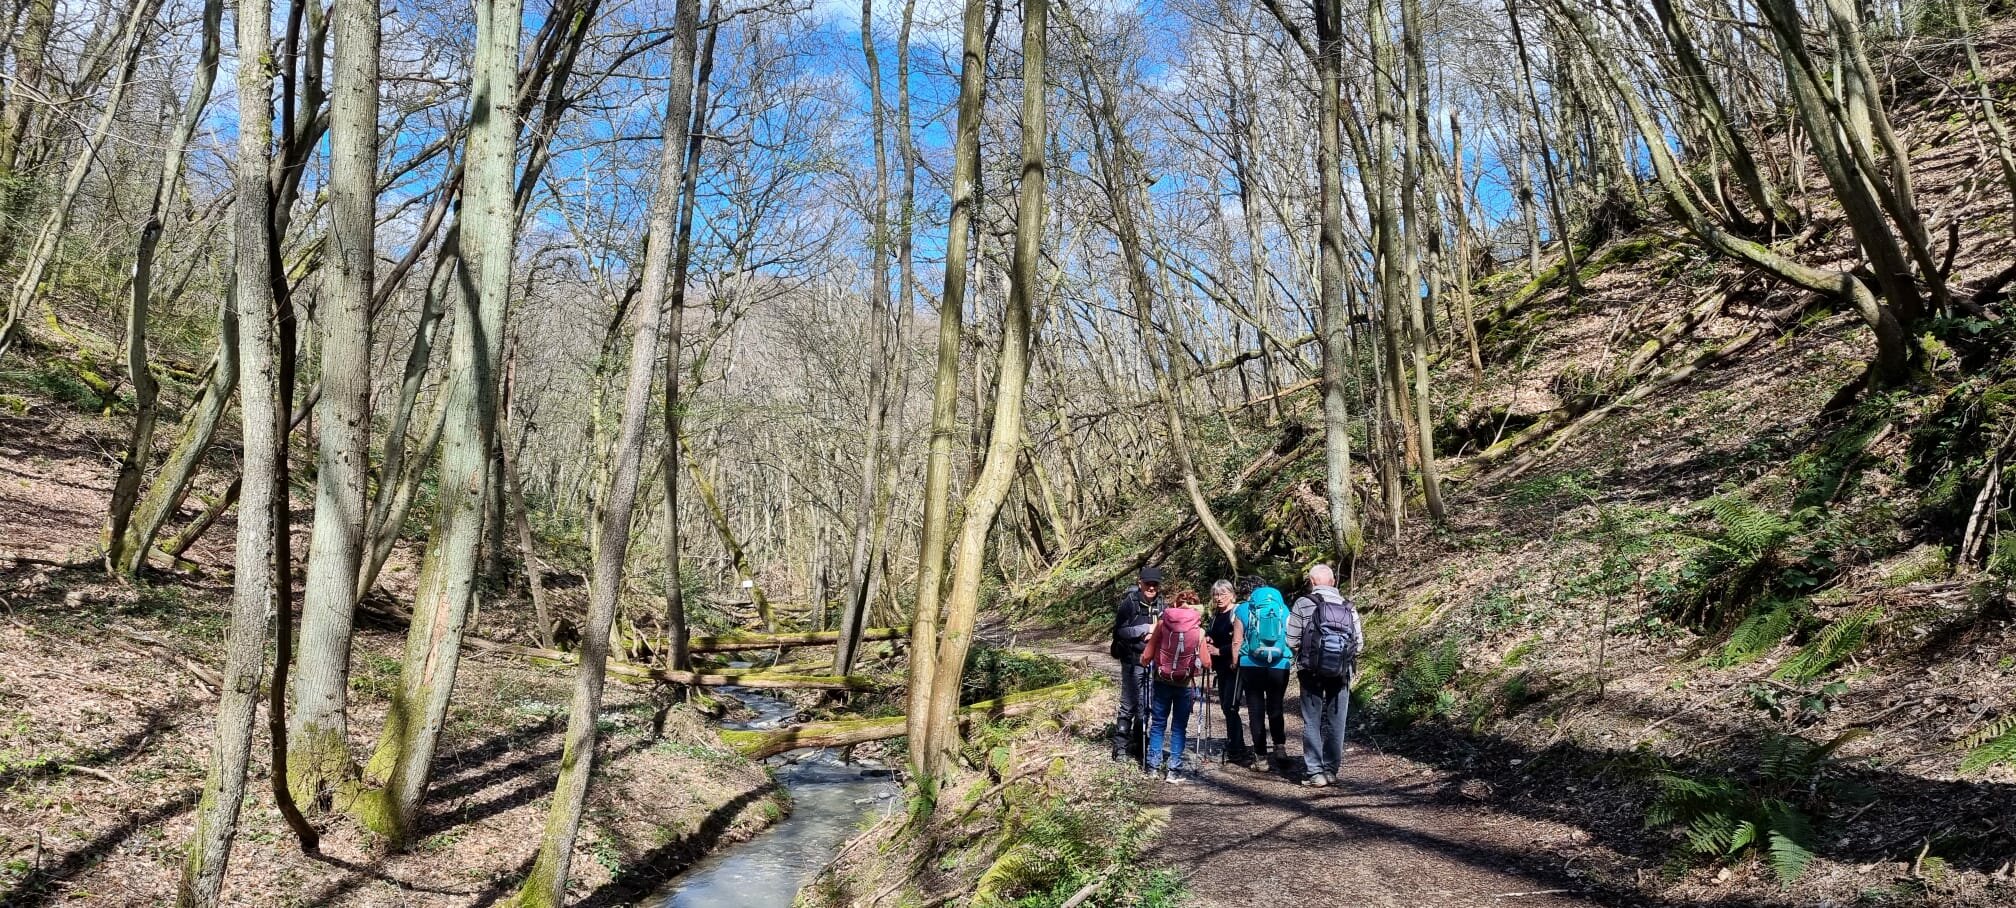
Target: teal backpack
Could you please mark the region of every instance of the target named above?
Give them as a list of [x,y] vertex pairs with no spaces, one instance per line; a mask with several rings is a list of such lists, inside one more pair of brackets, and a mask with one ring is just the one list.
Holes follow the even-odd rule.
[[1291,654],[1287,631],[1289,609],[1278,590],[1271,587],[1262,587],[1253,591],[1247,603],[1250,619],[1241,656],[1260,667],[1284,667]]

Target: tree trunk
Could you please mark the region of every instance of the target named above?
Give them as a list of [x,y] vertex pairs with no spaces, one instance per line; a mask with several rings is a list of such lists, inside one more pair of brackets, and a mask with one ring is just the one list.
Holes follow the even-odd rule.
[[239,0],[236,16],[237,41],[238,157],[235,175],[234,280],[243,336],[241,360],[245,494],[238,523],[232,620],[227,639],[213,751],[176,898],[182,908],[210,908],[218,903],[244,798],[273,589],[274,501],[286,492],[271,483],[284,439],[282,421],[286,416],[279,397],[271,276],[269,203],[272,132],[272,72],[269,54],[270,12],[265,0]]
[[1318,284],[1320,321],[1324,336],[1322,373],[1326,482],[1333,553],[1348,576],[1364,542],[1356,515],[1350,463],[1349,412],[1344,381],[1349,369],[1349,313],[1344,300],[1345,262],[1342,203],[1341,138],[1342,21],[1340,0],[1317,0],[1318,137],[1317,158],[1321,224]]
[[709,480],[688,439],[680,437],[677,446],[683,456],[688,473],[692,478],[724,549],[728,554],[737,579],[746,585],[766,631],[775,631],[776,625],[773,609],[761,585],[756,582],[754,569],[744,547],[736,535],[717,494],[715,483]]
[[463,225],[468,253],[457,275],[463,286],[449,369],[463,379],[452,384],[442,442],[438,513],[423,566],[399,683],[368,774],[383,786],[355,803],[361,820],[399,850],[411,845],[459,661],[461,638],[474,595],[483,512],[496,422],[495,403],[504,314],[510,286],[515,232],[513,197],[516,125],[514,100],[522,10],[520,0],[480,0],[476,5],[476,51],[473,69]]
[[872,579],[879,542],[873,538],[880,523],[882,460],[885,455],[884,431],[889,411],[889,376],[893,347],[888,325],[890,319],[889,266],[889,171],[885,138],[886,120],[881,70],[873,32],[873,0],[860,0],[860,40],[868,85],[874,186],[870,192],[868,270],[868,390],[864,445],[846,600],[842,603],[839,628],[842,635],[834,653],[833,674],[848,674],[852,670],[857,642],[851,638],[864,625],[872,593]]
[[[2006,190],[2009,194],[2011,204],[2016,206],[2016,151],[2012,151],[2012,141],[2010,133],[1998,110],[1993,85],[1986,75],[1977,50],[1973,27],[1967,9],[1970,0],[1955,0],[1950,5],[1959,31],[1969,69],[1971,84],[1984,121],[1993,137],[1992,147],[1998,161]],[[2016,219],[2012,219],[2012,229],[2016,229]]]
[[[1400,0],[1405,64],[1409,115],[1399,127],[1403,132],[1402,212],[1413,243],[1425,248],[1425,274],[1417,275],[1412,266],[1416,259],[1414,249],[1400,249],[1402,282],[1388,292],[1406,295],[1411,341],[1415,418],[1421,486],[1431,519],[1439,523],[1445,520],[1435,448],[1429,384],[1429,344],[1431,331],[1419,286],[1425,280],[1428,286],[1428,306],[1440,296],[1439,250],[1440,218],[1431,193],[1422,192],[1424,162],[1432,145],[1428,122],[1427,70],[1422,46],[1419,0]],[[1391,44],[1386,42],[1384,0],[1372,0],[1374,59],[1384,59],[1387,79],[1374,78],[1374,91],[1394,91],[1401,82],[1392,68]],[[1382,107],[1382,120],[1392,101],[1389,96]],[[1393,220],[1389,214],[1380,220],[1390,228]]]
[[[697,21],[675,20],[673,93],[684,92],[684,98],[674,98],[670,103],[683,106],[686,118],[679,136],[683,151],[677,248],[672,267],[666,349],[664,428],[665,439],[661,465],[664,476],[666,625],[670,639],[670,665],[677,670],[692,668],[687,646],[688,628],[684,598],[683,555],[684,535],[679,516],[679,451],[685,403],[682,396],[681,367],[686,286],[692,250],[692,232],[696,208],[709,84],[718,29],[710,27],[696,71],[698,6],[690,14]],[[688,14],[683,4],[679,14]]]
[[158,387],[147,361],[148,323],[153,294],[154,257],[163,229],[163,210],[175,199],[192,134],[210,99],[221,53],[222,0],[205,0],[198,63],[183,111],[169,137],[160,172],[138,240],[130,291],[126,331],[127,371],[134,390],[134,422],[115,482],[108,514],[106,567],[112,572],[134,574],[146,561],[145,549],[134,552],[131,523],[146,468],[152,458],[158,409]]
[[970,253],[970,237],[979,203],[980,137],[984,108],[987,45],[985,0],[964,0],[962,15],[962,48],[951,183],[951,205],[946,242],[944,288],[940,303],[932,416],[923,500],[916,607],[913,614],[906,725],[912,746],[909,751],[913,774],[929,792],[941,773],[943,761],[922,745],[930,744],[930,704],[937,682],[938,633],[947,567],[947,543],[952,513],[951,480],[954,442],[958,427],[959,370]]
[[1892,308],[1883,304],[1853,273],[1806,266],[1754,241],[1734,235],[1703,213],[1666,145],[1662,127],[1610,56],[1597,44],[1587,14],[1567,0],[1554,0],[1555,8],[1589,49],[1613,92],[1623,101],[1648,149],[1651,162],[1674,214],[1701,240],[1718,253],[1752,265],[1794,285],[1817,292],[1836,295],[1858,312],[1872,331],[1878,351],[1874,371],[1880,380],[1895,380],[1907,366],[1909,337]]
[[583,814],[595,757],[597,730],[610,647],[610,633],[620,599],[657,362],[658,344],[679,213],[690,99],[691,50],[699,0],[680,0],[675,15],[675,57],[663,130],[657,186],[651,201],[643,279],[613,472],[601,510],[601,528],[595,557],[586,625],[582,633],[579,661],[558,778],[537,857],[512,902],[525,908],[556,908],[566,902],[569,867]]
[[[1520,79],[1535,130],[1537,154],[1541,161],[1547,188],[1546,196],[1554,221],[1556,240],[1562,248],[1562,267],[1568,287],[1578,294],[1582,292],[1579,273],[1580,267],[1567,214],[1561,196],[1565,190],[1563,182],[1557,175],[1554,155],[1547,137],[1546,117],[1537,95],[1526,42],[1517,11],[1518,0],[1504,0],[1520,70]],[[1536,261],[1535,276],[1539,273]]]
[[[522,442],[516,452],[508,452],[502,465],[504,486],[509,510],[521,552],[529,597],[533,606],[537,638],[542,645],[550,648],[556,645],[553,637],[555,626],[545,588],[545,573],[537,554],[537,542],[530,520],[529,510],[518,472],[522,450]],[[508,414],[509,401],[507,397],[505,404]]]
[[1472,268],[1468,211],[1468,187],[1464,177],[1464,153],[1463,134],[1458,111],[1450,110],[1449,117],[1452,150],[1451,155],[1450,190],[1452,214],[1456,222],[1454,268],[1456,283],[1455,289],[1461,309],[1461,324],[1459,328],[1466,344],[1470,367],[1480,383],[1484,376],[1484,365],[1482,360],[1471,291],[1471,274]]
[[210,377],[201,394],[201,400],[187,413],[177,434],[177,440],[160,471],[136,504],[124,547],[126,559],[119,569],[128,574],[137,573],[145,566],[156,537],[178,511],[185,500],[192,481],[236,393],[239,377],[239,344],[235,289],[228,286],[220,310],[218,347],[210,368]]
[[317,812],[334,788],[355,773],[349,750],[346,705],[352,630],[364,536],[371,419],[371,307],[374,293],[380,15],[379,0],[337,0],[333,8],[333,91],[331,105],[328,247],[332,250],[316,317],[321,329],[321,395],[316,419],[320,432],[313,527],[302,612],[299,666],[295,673],[293,718],[289,729],[288,784],[297,803]]
[[[912,742],[926,779],[941,780],[954,745],[954,717],[966,658],[979,610],[980,583],[990,532],[1016,473],[1019,458],[1025,384],[1029,368],[1032,298],[1038,293],[1046,179],[1047,83],[1046,79],[1048,0],[1025,0],[1022,6],[1023,95],[1021,109],[1022,139],[1012,283],[1003,314],[1003,334],[998,360],[993,424],[983,465],[966,498],[964,516],[951,561],[951,583],[946,598],[946,613],[931,682],[925,740]],[[913,661],[927,658],[922,651],[913,653]]]
[[1158,329],[1141,221],[1153,210],[1144,196],[1148,179],[1139,166],[1137,153],[1121,127],[1116,86],[1098,63],[1088,58],[1085,64],[1088,92],[1095,108],[1093,130],[1094,155],[1112,217],[1112,228],[1120,246],[1142,346],[1163,411],[1172,449],[1190,507],[1225,560],[1231,574],[1238,575],[1240,561],[1235,543],[1213,514],[1202,488],[1182,411],[1178,384],[1180,348],[1170,325]]

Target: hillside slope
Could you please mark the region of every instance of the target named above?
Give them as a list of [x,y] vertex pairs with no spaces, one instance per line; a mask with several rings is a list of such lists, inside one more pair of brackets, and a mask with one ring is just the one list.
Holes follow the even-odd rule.
[[[2007,904],[2016,892],[2016,630],[2008,597],[2016,556],[2006,470],[2016,433],[2016,330],[2010,326],[2011,211],[1970,124],[1928,73],[1946,71],[1935,51],[1898,68],[1897,118],[1913,154],[1920,201],[1952,255],[1957,311],[1922,328],[1923,363],[1904,386],[1872,390],[1864,374],[1872,344],[1855,314],[1715,257],[1656,214],[1583,252],[1582,293],[1568,293],[1557,263],[1537,276],[1508,270],[1484,282],[1478,302],[1485,373],[1473,374],[1462,350],[1448,350],[1434,377],[1442,463],[1453,480],[1446,526],[1411,512],[1397,536],[1383,513],[1354,582],[1373,639],[1356,692],[1370,712],[1357,740],[1478,780],[1500,809],[1576,826],[1637,863],[1631,889],[1645,896],[1739,904]],[[1317,402],[1304,394],[1285,428],[1229,413],[1216,504],[1270,580],[1285,587],[1326,549]],[[1103,535],[1111,541],[1068,562],[1019,596],[1064,620],[1095,622],[1118,578],[1154,559],[1207,584],[1217,558],[1190,526],[1179,490],[1159,489]],[[1784,244],[1805,261],[1849,267],[1855,251],[1838,213],[1804,199],[1811,228]],[[2003,86],[2010,85],[2012,30],[2002,26],[1984,46]]]

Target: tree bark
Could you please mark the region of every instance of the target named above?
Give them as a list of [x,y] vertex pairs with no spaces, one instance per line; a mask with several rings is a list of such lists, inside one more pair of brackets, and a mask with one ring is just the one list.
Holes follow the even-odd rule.
[[379,0],[336,0],[333,9],[333,67],[330,140],[328,266],[316,315],[320,327],[321,393],[317,414],[319,437],[313,531],[305,579],[298,668],[295,672],[293,717],[288,733],[288,784],[296,801],[316,813],[334,788],[355,773],[348,745],[347,698],[352,630],[364,541],[371,418],[371,308],[374,294],[380,20]]
[[522,12],[520,0],[478,0],[463,222],[467,251],[457,277],[463,286],[449,369],[463,379],[452,384],[442,442],[438,513],[425,557],[399,685],[367,774],[382,786],[354,804],[360,819],[398,850],[410,846],[454,681],[465,623],[476,592],[477,558],[496,420],[495,401],[504,315],[511,281],[515,226],[513,187],[516,136],[515,89]]
[[598,720],[610,651],[610,634],[620,599],[657,362],[658,344],[681,204],[686,132],[689,122],[691,60],[675,58],[690,49],[699,0],[680,0],[675,15],[675,57],[663,130],[657,184],[651,201],[642,286],[612,477],[603,502],[586,625],[582,632],[579,661],[559,774],[537,857],[512,902],[524,908],[555,908],[565,903],[570,864],[585,806],[595,755]]
[[[920,750],[923,778],[941,780],[954,745],[954,716],[966,658],[979,610],[980,583],[990,532],[1017,471],[1023,415],[1023,399],[1029,364],[1032,300],[1041,287],[1039,274],[1046,180],[1047,83],[1046,79],[1048,0],[1025,0],[1023,7],[1023,79],[1021,156],[1012,280],[1005,306],[994,398],[993,423],[985,459],[966,498],[963,521],[951,560],[951,583],[946,598],[946,613],[931,681],[926,739],[911,744]],[[915,652],[912,660],[925,659],[924,652]]]
[[236,18],[237,39],[238,157],[234,180],[234,283],[242,331],[241,370],[245,488],[237,530],[232,618],[227,640],[213,751],[177,893],[177,903],[184,908],[210,908],[218,903],[244,798],[273,588],[274,502],[286,492],[271,483],[284,440],[282,421],[286,415],[279,397],[271,276],[269,207],[272,131],[270,13],[266,0],[239,0]]
[[1348,576],[1364,542],[1356,514],[1350,462],[1349,410],[1344,380],[1350,368],[1349,314],[1344,297],[1344,260],[1341,112],[1342,24],[1340,0],[1316,0],[1318,95],[1318,136],[1317,159],[1321,225],[1318,276],[1320,323],[1324,337],[1322,373],[1326,479],[1333,553]]
[[943,289],[939,310],[932,416],[923,499],[916,607],[912,619],[907,718],[912,774],[927,788],[935,784],[943,763],[919,744],[930,744],[930,700],[937,683],[938,633],[947,567],[947,543],[952,515],[951,480],[954,441],[958,430],[959,366],[970,260],[970,236],[981,197],[978,190],[980,137],[984,109],[987,38],[985,0],[964,0],[962,15],[962,45]]
[[[1441,494],[1434,438],[1429,382],[1429,347],[1431,328],[1425,315],[1420,283],[1426,281],[1430,307],[1440,294],[1439,252],[1440,218],[1431,193],[1422,192],[1424,160],[1432,146],[1427,117],[1428,100],[1426,59],[1422,47],[1419,0],[1400,0],[1403,54],[1405,58],[1407,115],[1402,125],[1402,214],[1412,246],[1425,248],[1425,274],[1417,274],[1412,266],[1417,260],[1413,247],[1397,251],[1403,266],[1396,269],[1401,281],[1386,292],[1404,294],[1408,319],[1420,480],[1430,518],[1440,524],[1446,516]],[[1374,91],[1397,93],[1401,81],[1394,70],[1390,42],[1386,41],[1384,0],[1372,0],[1374,59],[1383,59],[1386,79],[1373,78]],[[1380,222],[1390,230],[1394,222],[1391,214],[1383,215]],[[1392,101],[1387,96],[1383,106],[1390,109]]]
[[133,574],[146,562],[145,548],[133,551],[132,519],[147,465],[152,458],[158,409],[158,386],[148,363],[148,326],[153,294],[154,258],[163,230],[163,210],[175,200],[190,140],[210,98],[221,53],[222,0],[205,0],[198,63],[181,115],[170,134],[161,168],[138,239],[130,290],[126,332],[127,372],[134,391],[134,421],[115,481],[109,507],[105,565],[111,572]]
[[834,654],[833,674],[848,674],[852,670],[857,642],[852,638],[864,625],[872,595],[875,558],[880,546],[874,535],[880,524],[882,461],[885,456],[884,432],[889,412],[889,376],[893,346],[889,326],[891,304],[888,282],[890,250],[889,221],[889,170],[885,136],[887,128],[881,69],[873,31],[873,0],[860,0],[860,41],[868,82],[874,186],[869,194],[868,309],[866,327],[869,334],[867,411],[862,463],[846,599],[841,605],[839,629],[842,633]]
[[692,232],[697,203],[698,176],[701,163],[709,84],[718,29],[709,28],[704,53],[697,45],[697,6],[691,14],[696,21],[675,20],[674,92],[684,86],[685,124],[680,135],[683,151],[677,248],[672,267],[666,349],[664,428],[665,439],[661,467],[664,477],[666,624],[671,642],[669,649],[671,668],[683,670],[692,668],[686,642],[689,632],[684,599],[683,555],[684,535],[679,515],[679,447],[682,438],[685,401],[682,396],[681,369],[686,288],[692,249]]

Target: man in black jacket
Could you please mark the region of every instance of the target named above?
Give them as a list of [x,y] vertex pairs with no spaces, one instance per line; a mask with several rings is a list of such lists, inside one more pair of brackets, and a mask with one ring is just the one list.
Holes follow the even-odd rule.
[[1137,584],[1121,597],[1116,606],[1110,654],[1120,662],[1120,696],[1112,738],[1112,760],[1119,762],[1131,754],[1146,766],[1142,736],[1150,711],[1151,684],[1150,669],[1140,663],[1147,639],[1161,611],[1160,589],[1164,574],[1158,566],[1147,566],[1141,570]]

